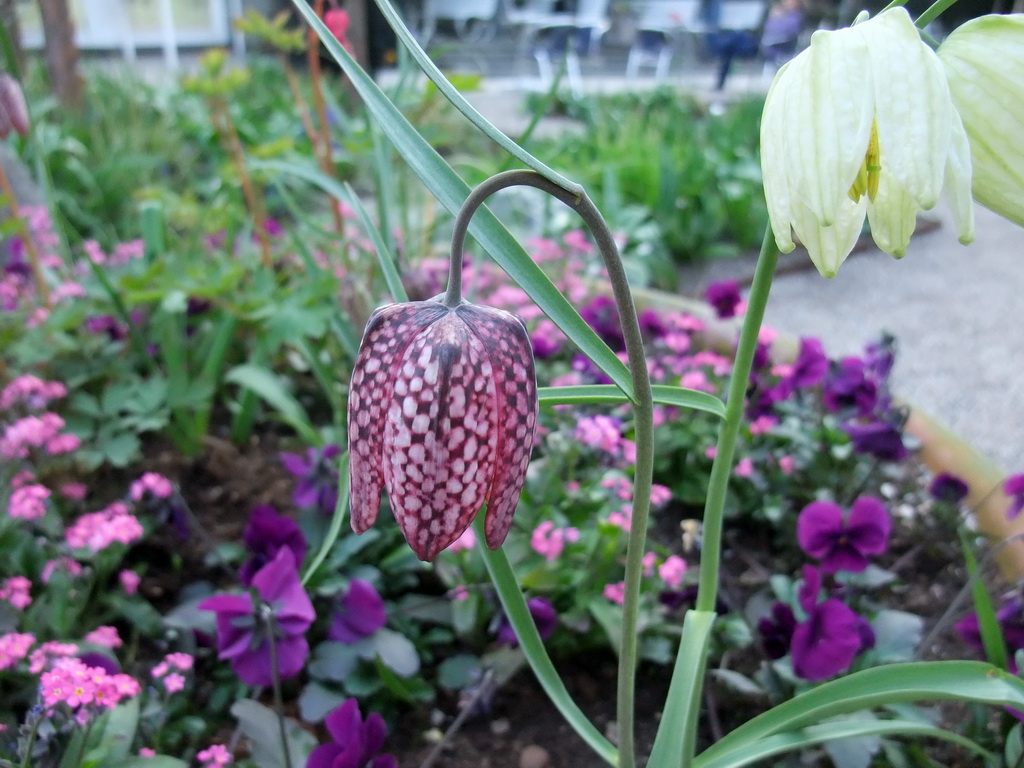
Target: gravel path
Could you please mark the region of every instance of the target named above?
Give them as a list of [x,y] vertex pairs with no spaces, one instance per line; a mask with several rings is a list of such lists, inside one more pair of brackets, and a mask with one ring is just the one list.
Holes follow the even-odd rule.
[[1024,283],[1024,230],[979,207],[976,212],[977,238],[969,247],[960,245],[945,211],[939,213],[943,226],[914,238],[906,257],[898,262],[873,248],[849,258],[835,279],[826,280],[812,270],[777,278],[767,308],[766,323],[789,335],[818,335],[831,356],[858,354],[865,343],[885,331],[895,335],[899,346],[893,384],[896,395],[935,416],[1007,471],[1024,471],[1024,328],[1021,324],[1022,301],[1018,292]]

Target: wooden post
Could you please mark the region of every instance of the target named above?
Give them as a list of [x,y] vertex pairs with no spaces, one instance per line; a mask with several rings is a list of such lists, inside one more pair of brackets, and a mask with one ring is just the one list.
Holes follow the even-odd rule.
[[84,100],[83,83],[78,70],[79,53],[75,41],[75,32],[70,12],[68,0],[39,0],[45,39],[45,58],[51,89],[65,109],[77,110],[82,107]]

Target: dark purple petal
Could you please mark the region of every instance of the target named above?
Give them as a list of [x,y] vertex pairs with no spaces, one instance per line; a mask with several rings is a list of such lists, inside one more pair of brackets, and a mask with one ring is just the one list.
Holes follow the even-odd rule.
[[867,377],[863,360],[855,357],[847,357],[840,361],[827,378],[823,388],[823,401],[827,409],[832,412],[851,409],[855,410],[858,415],[868,415],[873,411],[878,401],[877,383]]
[[326,716],[325,725],[332,738],[340,744],[348,744],[361,740],[361,732],[362,720],[357,700],[350,698]]
[[859,618],[848,606],[836,599],[828,599],[809,612],[808,619],[798,625],[794,631],[791,646],[793,670],[796,675],[810,681],[819,681],[832,677],[850,666],[860,649],[862,640],[859,630]]
[[304,768],[349,768],[350,765],[354,766],[354,762],[349,764],[337,761],[346,751],[336,743],[330,743],[317,746],[308,758]]
[[[546,598],[538,597],[527,600],[527,605],[542,640],[547,640],[555,630],[558,620],[557,613],[553,605]],[[497,641],[500,645],[504,645],[513,648],[518,647],[519,641],[507,617],[503,617],[497,632]]]
[[243,532],[243,540],[251,552],[251,556],[241,567],[239,577],[242,584],[248,586],[257,571],[276,556],[277,552],[283,547],[291,549],[296,563],[301,563],[307,552],[307,543],[305,537],[297,523],[288,517],[278,514],[273,507],[264,505],[254,508]]
[[371,635],[386,624],[386,608],[383,600],[371,584],[359,579],[352,579],[347,591],[334,615],[328,634],[329,639],[346,643],[352,643]]
[[319,505],[320,495],[320,484],[313,478],[307,478],[302,480],[297,484],[293,494],[293,500],[298,507],[311,507]]
[[774,660],[782,658],[789,652],[792,636],[797,623],[794,612],[790,606],[781,602],[777,602],[772,606],[771,615],[763,617],[758,621],[758,630],[761,636],[761,642],[762,648],[767,658]]
[[929,493],[934,499],[951,504],[958,504],[964,500],[969,492],[969,486],[961,479],[951,474],[943,472],[934,477],[928,488]]
[[811,557],[821,559],[828,555],[843,532],[844,527],[842,510],[837,504],[825,501],[810,502],[800,513],[797,522],[797,539],[802,550]]
[[279,459],[286,470],[291,474],[297,477],[304,477],[312,471],[313,467],[312,463],[305,458],[297,454],[288,452],[283,452],[279,454]]
[[741,298],[738,284],[734,281],[724,281],[708,284],[705,293],[705,299],[715,310],[717,317],[724,319],[734,317]]
[[252,584],[258,591],[261,597],[274,607],[278,623],[287,633],[296,634],[305,631],[315,618],[315,612],[311,602],[301,583],[292,552],[289,548],[281,548],[273,560],[265,566],[254,576]]
[[816,605],[821,589],[822,580],[819,570],[813,566],[809,565],[805,565],[802,570],[803,576],[803,581],[798,590],[798,602],[807,614],[812,614]]
[[843,571],[854,573],[864,572],[870,562],[856,547],[842,539],[836,542],[826,555],[821,558],[821,569],[826,573],[832,574]]
[[888,511],[883,502],[873,497],[860,497],[852,505],[846,527],[846,536],[852,545],[863,555],[881,554],[886,550],[891,526],[891,519]]
[[861,421],[844,423],[841,428],[847,433],[856,452],[862,454],[872,456],[882,461],[898,462],[906,458],[909,454],[903,442],[901,429],[886,419],[876,419],[868,422]]
[[378,753],[383,746],[387,735],[387,727],[381,715],[375,712],[368,714],[364,722],[362,730],[363,748],[363,755],[367,758]]
[[800,339],[800,348],[798,356],[788,377],[795,388],[806,388],[819,385],[827,375],[829,363],[819,339],[806,337]]
[[1010,497],[1010,504],[1007,511],[1007,517],[1012,520],[1019,516],[1024,507],[1024,474],[1017,474],[1009,477],[1005,480],[1003,489],[1005,494]]
[[971,613],[956,623],[954,627],[960,635],[964,642],[979,652],[984,652],[984,645],[981,637],[979,621],[976,613]]

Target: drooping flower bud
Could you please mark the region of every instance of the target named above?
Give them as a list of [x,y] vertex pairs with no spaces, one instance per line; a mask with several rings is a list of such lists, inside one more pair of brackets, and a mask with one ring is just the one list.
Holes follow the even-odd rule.
[[387,489],[390,505],[407,541],[421,559],[430,561],[459,538],[485,503],[487,507],[485,527],[487,545],[494,550],[505,540],[520,493],[533,445],[538,405],[532,346],[522,320],[501,310],[466,303],[450,308],[438,299],[389,305],[375,311],[368,322],[352,376],[349,399],[350,492],[353,530],[360,534],[369,528],[378,516],[382,486]]
[[24,136],[29,132],[29,120],[27,107],[24,95],[19,82],[8,74],[0,72],[0,138],[6,138],[11,129]]
[[1024,227],[1024,145],[1021,141],[1021,126],[1024,121],[1024,14],[981,16],[964,24],[949,35],[937,51],[944,66],[953,100],[962,119],[970,142],[973,176],[972,189],[974,197],[980,204]]

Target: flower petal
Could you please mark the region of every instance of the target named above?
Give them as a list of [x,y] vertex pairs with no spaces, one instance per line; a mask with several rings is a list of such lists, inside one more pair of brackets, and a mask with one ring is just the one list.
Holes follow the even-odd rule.
[[348,409],[350,466],[351,526],[356,533],[362,533],[373,524],[378,514],[383,481],[383,422],[393,383],[404,352],[422,329],[435,322],[449,310],[438,302],[428,301],[387,305],[375,311],[367,324],[351,378]]
[[837,599],[829,599],[815,607],[806,621],[798,625],[793,634],[791,645],[793,671],[799,677],[812,681],[824,680],[837,674],[850,666],[861,646],[858,617],[850,608]]
[[841,508],[832,502],[816,501],[805,506],[798,516],[797,527],[797,537],[799,545],[808,556],[820,559],[827,555],[843,532],[843,514]]
[[965,245],[973,242],[975,236],[974,209],[972,194],[972,165],[970,144],[959,113],[954,109],[950,148],[945,170],[945,192],[957,229],[960,242]]
[[941,63],[933,50],[920,39],[920,34],[904,7],[894,7],[861,26],[874,25],[869,50],[871,77],[874,83],[875,116],[881,150],[886,156],[883,166],[894,178],[899,188],[906,191],[921,209],[928,210],[935,206],[941,194],[952,126],[953,106]]
[[847,536],[851,544],[863,554],[881,554],[886,550],[891,526],[891,519],[888,511],[883,502],[873,497],[860,497],[852,505],[847,523]]
[[835,223],[831,226],[822,226],[807,206],[796,200],[793,209],[793,229],[803,245],[807,248],[809,256],[821,275],[833,278],[851,251],[862,231],[865,214],[868,206],[868,199],[865,195],[859,203],[855,203],[847,197],[837,210]]
[[392,509],[410,546],[422,560],[430,560],[458,539],[484,504],[495,459],[496,420],[494,375],[487,351],[456,312],[446,310],[446,315],[420,334],[402,357],[396,373],[384,427],[384,479]]
[[784,65],[774,79],[767,95],[762,117],[760,140],[763,183],[769,216],[776,243],[781,252],[788,253],[795,247],[791,232],[792,212],[792,199],[790,193],[789,168],[786,151],[792,124],[788,99],[790,89],[795,79],[799,78],[809,59],[802,55]]
[[982,16],[967,22],[952,32],[939,48],[938,55],[945,69],[952,97],[970,140],[974,198],[981,204],[1024,227],[1024,143],[1020,139],[1024,113],[1024,14]]
[[867,213],[873,239],[881,250],[897,258],[901,258],[905,255],[916,226],[917,214],[920,209],[913,195],[901,187],[886,165],[887,156],[883,151],[878,190],[875,200],[868,204]]
[[489,358],[495,389],[495,452],[492,475],[486,497],[485,537],[487,545],[492,549],[499,547],[508,533],[526,475],[535,437],[538,400],[532,345],[524,324],[518,317],[501,310],[464,304],[456,310],[479,341]]

